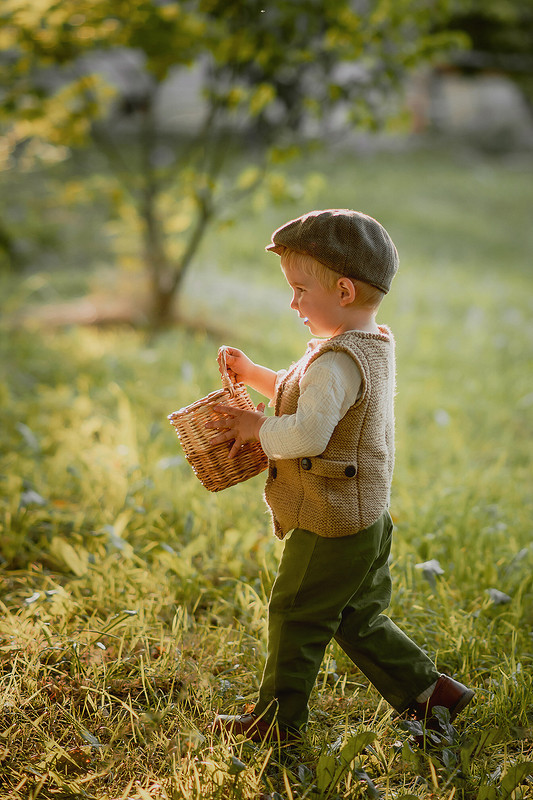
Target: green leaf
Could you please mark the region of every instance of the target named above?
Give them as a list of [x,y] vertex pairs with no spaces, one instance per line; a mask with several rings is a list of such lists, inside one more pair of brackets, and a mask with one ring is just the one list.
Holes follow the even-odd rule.
[[348,741],[341,751],[340,756],[341,760],[346,764],[350,764],[356,756],[362,753],[366,747],[376,739],[376,734],[371,731],[363,731],[348,740]]
[[479,790],[477,796],[476,800],[497,800],[498,794],[496,787],[492,786],[482,785]]
[[505,739],[505,735],[501,729],[497,728],[490,728],[480,733],[479,737],[476,742],[472,754],[473,758],[477,758],[483,750],[492,746]]
[[324,792],[328,787],[332,785],[336,777],[337,771],[337,763],[335,757],[329,754],[322,754],[319,758],[317,766],[317,785],[320,792]]
[[526,777],[533,775],[533,762],[528,761],[513,765],[505,774],[501,782],[502,800],[507,800],[507,799],[522,781],[523,782]]

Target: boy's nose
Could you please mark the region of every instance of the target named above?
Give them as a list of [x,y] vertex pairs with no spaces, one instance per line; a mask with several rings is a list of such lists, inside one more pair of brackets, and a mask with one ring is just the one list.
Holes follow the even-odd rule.
[[298,306],[298,304],[295,296],[293,296],[290,306],[291,309],[296,310],[297,310]]

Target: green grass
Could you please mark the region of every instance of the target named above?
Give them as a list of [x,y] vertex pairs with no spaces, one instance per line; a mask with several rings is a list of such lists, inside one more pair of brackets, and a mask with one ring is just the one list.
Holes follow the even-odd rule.
[[[462,153],[404,152],[310,163],[306,169],[325,168],[329,178],[292,204],[253,210],[232,227],[212,233],[185,288],[185,304],[199,315],[197,331],[172,330],[152,343],[136,330],[14,328],[4,321],[1,333],[1,447],[0,788],[9,798],[258,798],[262,794],[287,800],[366,797],[482,800],[530,798],[533,755],[531,478],[533,307],[531,291],[531,162],[487,161]],[[301,748],[286,751],[213,738],[209,726],[216,711],[231,712],[254,700],[264,655],[267,600],[281,546],[271,533],[262,498],[262,477],[213,496],[201,488],[187,465],[165,415],[218,387],[215,353],[223,341],[243,347],[255,359],[279,369],[301,354],[306,336],[292,315],[277,260],[262,251],[274,227],[312,206],[360,207],[383,221],[399,245],[402,266],[380,316],[395,331],[398,352],[397,457],[391,509],[396,523],[392,616],[448,671],[478,689],[476,699],[457,722],[452,740],[432,754],[416,751],[386,704],[336,647],[330,647],[312,699],[310,728]],[[22,303],[61,296],[61,271],[3,279],[4,306],[11,316]],[[428,579],[417,564],[437,559],[444,574]],[[220,326],[227,333],[208,337],[201,320]],[[306,185],[299,165],[290,180]],[[69,276],[67,290],[82,279]]]

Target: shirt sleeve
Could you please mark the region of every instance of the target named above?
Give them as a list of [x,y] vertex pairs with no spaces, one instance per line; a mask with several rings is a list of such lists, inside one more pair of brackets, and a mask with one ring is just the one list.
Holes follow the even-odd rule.
[[317,358],[306,371],[300,383],[300,393],[296,413],[268,418],[261,427],[259,435],[262,447],[270,459],[284,459],[318,455],[324,451],[335,427],[359,396],[362,382],[360,373],[356,363],[347,353],[329,351]]
[[275,385],[274,394],[272,398],[269,403],[269,407],[274,407],[276,402],[276,398],[279,386],[281,382],[287,374],[287,370],[283,369],[277,372],[277,376],[275,381]]

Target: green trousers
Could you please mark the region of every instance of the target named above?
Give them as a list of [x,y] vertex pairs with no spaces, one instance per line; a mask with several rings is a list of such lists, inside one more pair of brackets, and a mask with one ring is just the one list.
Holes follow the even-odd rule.
[[391,578],[388,564],[393,525],[387,511],[374,525],[354,535],[336,538],[324,538],[304,529],[295,529],[287,538],[270,598],[267,657],[255,712],[268,719],[276,714],[279,725],[290,728],[301,728],[308,722],[308,700],[316,679],[326,647],[333,638],[390,704],[400,713],[440,676],[430,658],[383,613],[391,599]]

